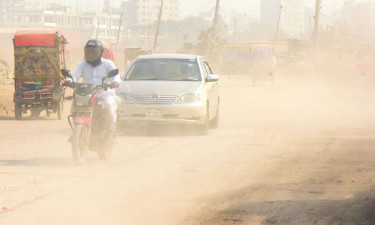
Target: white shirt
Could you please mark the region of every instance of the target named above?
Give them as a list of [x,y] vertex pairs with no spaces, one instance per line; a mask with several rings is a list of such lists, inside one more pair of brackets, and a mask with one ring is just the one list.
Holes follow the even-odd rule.
[[[78,82],[81,77],[83,77],[85,83],[102,85],[102,78],[106,77],[109,71],[116,69],[115,65],[112,61],[107,59],[101,58],[101,62],[97,65],[94,67],[86,61],[82,61],[78,66],[76,70],[73,74],[72,76],[74,82]],[[116,82],[119,84],[121,83],[121,79],[119,74],[115,76],[110,78],[108,78],[103,82]]]

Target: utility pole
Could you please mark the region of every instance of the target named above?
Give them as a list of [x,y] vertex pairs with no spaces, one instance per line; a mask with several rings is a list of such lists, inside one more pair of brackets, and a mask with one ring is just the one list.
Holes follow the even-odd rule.
[[214,15],[212,28],[208,30],[206,38],[208,48],[207,46],[207,48],[208,52],[212,53],[214,49],[216,35],[217,27],[219,12],[219,8],[220,0],[216,0],[215,12]]
[[280,25],[281,18],[283,6],[281,4],[280,7],[279,15],[277,25],[274,41],[276,45],[276,43],[278,38],[278,34]]
[[117,50],[120,38],[122,25],[123,16],[123,12],[122,12],[120,17],[120,21],[118,31],[117,42],[116,46],[116,50]]
[[236,40],[236,36],[237,22],[237,18],[235,18],[234,23],[233,38],[233,42],[232,40],[233,44],[235,44]]
[[218,20],[218,16],[219,8],[220,0],[216,0],[215,12],[213,22],[213,36],[217,35],[216,34],[216,29]]
[[159,32],[160,22],[162,17],[162,13],[164,2],[164,0],[161,0],[161,4],[159,14],[157,25],[155,37],[154,42],[153,51],[155,51],[157,47],[157,42],[159,34]]
[[145,43],[146,41],[145,45],[147,49],[150,49],[151,48],[150,43],[149,36],[150,38],[150,31],[152,24],[152,15],[150,12],[149,18],[147,30],[146,34]]
[[98,40],[100,25],[99,24],[99,20],[97,16],[96,18],[97,25],[96,34],[96,38],[94,39]]
[[315,18],[314,29],[314,33],[313,38],[314,36],[314,41],[316,41],[318,37],[319,30],[319,26],[320,12],[321,0],[316,0],[315,11]]
[[318,52],[318,44],[319,28],[320,10],[321,4],[321,0],[316,0],[315,11],[315,16],[314,31],[313,35],[314,49],[314,61],[315,65],[317,64]]

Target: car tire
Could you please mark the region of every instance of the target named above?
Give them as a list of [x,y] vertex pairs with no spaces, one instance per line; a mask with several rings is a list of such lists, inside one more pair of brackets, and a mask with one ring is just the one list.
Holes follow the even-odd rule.
[[219,109],[219,102],[221,101],[218,101],[216,112],[215,117],[210,123],[210,128],[217,129],[219,126],[219,116],[220,118]]
[[198,131],[198,135],[208,135],[209,131],[210,124],[209,123],[209,106],[207,103],[206,108],[205,119],[204,124],[198,126],[197,131]]
[[105,139],[104,138],[103,143],[101,147],[101,148],[98,149],[97,153],[100,159],[109,159],[111,155],[112,151],[113,143],[113,135],[114,135],[112,131],[110,132],[108,132]]

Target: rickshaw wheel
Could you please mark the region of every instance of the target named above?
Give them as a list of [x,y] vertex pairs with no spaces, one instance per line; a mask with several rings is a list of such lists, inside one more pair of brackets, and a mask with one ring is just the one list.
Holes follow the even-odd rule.
[[63,100],[58,100],[60,101],[56,101],[55,104],[58,120],[61,120],[62,119],[63,107]]
[[22,118],[22,104],[18,103],[15,103],[15,116],[16,120],[21,120]]
[[83,124],[76,124],[74,127],[72,139],[72,155],[74,163],[78,165],[81,165],[86,161],[88,153],[88,148],[89,130],[88,126]]

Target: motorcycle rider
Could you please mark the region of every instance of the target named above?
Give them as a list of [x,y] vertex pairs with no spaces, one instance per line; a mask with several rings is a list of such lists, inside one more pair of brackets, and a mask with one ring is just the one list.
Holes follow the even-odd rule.
[[[74,73],[72,74],[73,80],[69,78],[63,80],[63,85],[68,85],[74,82],[78,82],[82,76],[84,83],[102,85],[102,79],[107,76],[108,72],[112,70],[116,69],[114,63],[110,60],[102,58],[104,48],[102,43],[98,40],[89,40],[84,47],[84,54],[85,60],[80,63]],[[103,90],[98,94],[97,98],[102,101],[104,110],[103,113],[109,118],[111,123],[107,130],[112,133],[116,129],[117,106],[121,101],[119,97],[115,95],[114,88],[117,88],[122,81],[118,73],[117,75],[106,79],[105,81],[110,81],[108,92]]]

